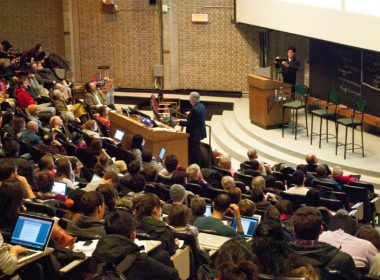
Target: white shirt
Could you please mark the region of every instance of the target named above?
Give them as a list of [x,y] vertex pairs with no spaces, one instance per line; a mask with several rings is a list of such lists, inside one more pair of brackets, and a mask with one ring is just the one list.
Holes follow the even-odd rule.
[[327,243],[335,247],[352,256],[356,267],[369,267],[371,264],[374,257],[378,252],[375,246],[370,242],[366,240],[358,238],[349,234],[344,232],[342,229],[339,229],[334,231],[324,231],[319,237],[318,241]]
[[291,194],[306,195],[309,190],[309,189],[303,186],[297,186],[289,188],[286,192]]

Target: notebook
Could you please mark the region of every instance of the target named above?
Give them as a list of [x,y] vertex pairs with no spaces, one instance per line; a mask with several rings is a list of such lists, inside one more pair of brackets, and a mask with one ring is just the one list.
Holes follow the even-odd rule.
[[52,192],[57,194],[66,195],[67,193],[67,184],[63,182],[54,182],[53,189],[52,187]]
[[114,138],[117,142],[121,142],[122,141],[124,136],[124,132],[120,130],[116,129],[118,130],[115,131]]
[[166,152],[166,148],[164,147],[162,147],[158,156],[158,161],[161,162],[162,162],[163,159]]
[[25,253],[21,254],[18,259],[18,263],[22,263],[43,253],[45,250],[49,241],[54,223],[54,220],[45,218],[39,217],[23,214],[19,214],[17,221],[12,232],[10,244],[15,245],[20,245],[28,249]]
[[[259,222],[257,218],[255,217],[241,217],[241,220],[245,237],[252,237],[254,233],[255,229]],[[232,226],[236,231],[237,227],[237,223],[235,218],[234,217],[232,224]]]
[[230,239],[229,237],[220,236],[212,234],[209,234],[201,232],[198,236],[199,243],[201,248],[211,250],[218,250],[224,243]]

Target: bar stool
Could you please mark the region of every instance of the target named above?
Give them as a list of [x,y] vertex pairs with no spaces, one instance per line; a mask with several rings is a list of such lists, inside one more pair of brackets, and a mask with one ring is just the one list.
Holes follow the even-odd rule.
[[[321,139],[325,140],[326,139],[326,143],[330,139],[336,138],[336,135],[329,134],[328,129],[328,122],[331,118],[336,120],[338,107],[338,103],[340,98],[340,93],[336,91],[330,91],[327,97],[327,102],[325,108],[323,109],[312,110],[311,113],[312,117],[311,122],[311,146],[312,144],[312,140],[314,135],[319,137],[319,148],[321,148]],[[320,118],[320,129],[319,133],[317,133],[313,132],[313,120],[314,116],[316,116]],[[326,121],[326,131],[322,134],[322,120],[325,119]],[[324,134],[326,138],[321,138]],[[333,110],[330,109],[331,105],[333,108]],[[336,127],[336,122],[335,125]]]
[[[344,159],[346,159],[346,152],[349,148],[348,145],[351,145],[352,153],[356,149],[362,149],[362,155],[364,158],[364,150],[363,127],[363,123],[364,115],[366,107],[366,102],[363,100],[358,100],[355,104],[353,111],[350,117],[340,118],[336,119],[336,149],[335,154],[337,155],[338,146],[344,146]],[[345,134],[345,140],[344,144],[338,141],[338,129],[339,125],[343,125],[346,129]],[[354,137],[354,132],[355,128],[360,126],[361,130],[361,145],[355,144]],[[352,142],[347,144],[348,130],[349,126],[352,130]],[[340,110],[347,109],[345,108]]]
[[[294,132],[295,136],[295,140],[297,140],[297,131],[301,129],[306,129],[307,137],[308,135],[308,130],[307,109],[308,97],[309,93],[309,89],[307,86],[303,85],[296,85],[295,87],[294,100],[283,104],[282,121],[282,137],[284,137],[284,131],[285,123],[284,125],[285,111],[286,109],[290,109],[292,113],[292,124],[288,125],[291,126]],[[304,109],[305,111],[305,115],[306,127],[302,126],[301,125],[299,129],[298,127],[298,110],[301,110],[299,109]]]

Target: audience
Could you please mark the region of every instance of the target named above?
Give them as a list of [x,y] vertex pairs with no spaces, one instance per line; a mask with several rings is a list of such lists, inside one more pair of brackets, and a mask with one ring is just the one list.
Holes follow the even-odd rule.
[[176,156],[172,154],[171,154],[167,156],[166,157],[163,163],[165,168],[159,171],[159,177],[162,177],[170,180],[173,174],[177,169],[178,164],[178,160]]
[[309,189],[305,187],[305,177],[303,171],[299,170],[298,170],[294,172],[292,176],[292,184],[295,185],[287,190],[287,192],[293,194],[306,195],[309,190]]
[[138,159],[140,163],[142,159],[142,157],[143,147],[145,143],[145,141],[142,135],[138,134],[137,134],[133,136],[130,149],[129,149],[134,156],[137,161]]
[[206,211],[206,203],[203,197],[195,196],[191,199],[190,204],[191,214],[189,220],[189,224],[194,224],[195,221],[200,217],[204,217],[204,215]]
[[163,213],[168,215],[170,213],[171,209],[174,205],[179,205],[185,208],[188,206],[184,205],[185,195],[185,188],[181,185],[177,184],[173,184],[170,188],[170,193],[171,203],[165,203],[162,207],[162,209]]

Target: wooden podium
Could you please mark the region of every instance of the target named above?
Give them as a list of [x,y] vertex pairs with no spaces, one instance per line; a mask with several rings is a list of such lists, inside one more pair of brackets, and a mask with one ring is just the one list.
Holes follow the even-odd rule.
[[[143,135],[145,142],[144,147],[150,150],[157,159],[162,146],[166,148],[166,156],[170,154],[174,154],[177,156],[179,163],[183,168],[188,166],[188,133],[160,130],[155,130],[143,124],[135,118],[126,116],[120,113],[114,112],[110,112],[109,117],[111,124],[111,132],[113,136],[117,128],[125,133],[125,134],[121,144],[124,148],[128,149],[131,145],[131,141],[134,135],[139,134]],[[170,127],[164,125],[164,129]]]
[[[281,87],[283,88],[283,92],[285,96],[290,97],[292,84],[284,83],[280,81],[252,74],[247,75],[249,90],[249,95],[250,117],[251,122],[265,129],[280,127],[282,124],[282,104],[286,101],[276,99],[274,95],[275,90]],[[288,123],[290,119],[290,110],[286,110],[285,118],[285,122]]]

